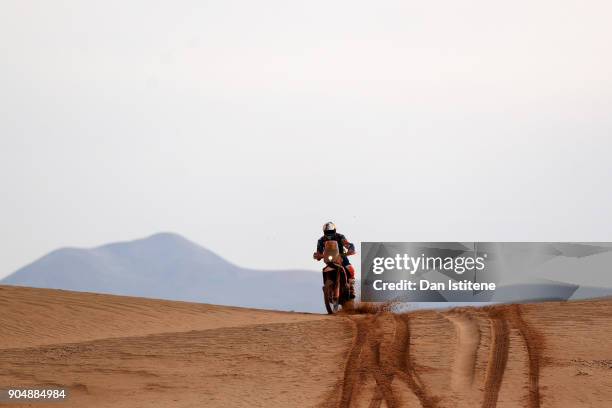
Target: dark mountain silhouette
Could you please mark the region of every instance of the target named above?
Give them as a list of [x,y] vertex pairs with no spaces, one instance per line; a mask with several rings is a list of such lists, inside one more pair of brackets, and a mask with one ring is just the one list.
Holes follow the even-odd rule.
[[136,296],[217,304],[283,310],[323,312],[321,297],[321,275],[315,271],[296,270],[278,271],[267,271],[242,268],[227,261],[216,254],[176,234],[170,233],[160,233],[143,239],[127,242],[114,243],[91,249],[65,248],[54,251],[17,271],[0,282],[4,284]]

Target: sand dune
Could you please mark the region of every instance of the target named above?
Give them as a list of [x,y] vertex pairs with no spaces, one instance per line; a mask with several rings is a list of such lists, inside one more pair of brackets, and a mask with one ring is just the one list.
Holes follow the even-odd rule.
[[464,308],[441,312],[421,311],[398,315],[388,313],[334,316],[287,313],[82,293],[0,286],[0,386],[60,385],[69,387],[73,395],[58,407],[226,407],[230,406],[393,407],[605,407],[612,406],[612,300],[498,306],[481,309]]
[[271,323],[284,323],[320,319],[321,315],[297,313],[288,313],[183,302],[168,301],[57,290],[28,288],[0,285],[0,348],[26,347],[62,343],[72,343],[106,338],[140,336],[149,334],[195,330],[206,330],[224,327]]

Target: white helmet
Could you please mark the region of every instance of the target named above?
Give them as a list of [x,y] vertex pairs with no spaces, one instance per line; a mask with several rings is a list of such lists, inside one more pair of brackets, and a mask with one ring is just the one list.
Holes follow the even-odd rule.
[[325,235],[327,235],[334,234],[336,231],[336,227],[334,223],[330,221],[330,222],[325,223],[323,226],[323,231]]

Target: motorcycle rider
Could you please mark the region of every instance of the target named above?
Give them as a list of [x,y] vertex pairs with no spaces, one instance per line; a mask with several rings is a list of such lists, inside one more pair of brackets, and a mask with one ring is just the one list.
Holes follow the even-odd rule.
[[317,241],[317,251],[313,254],[313,258],[320,261],[323,257],[325,242],[333,240],[337,242],[341,254],[343,267],[345,268],[349,276],[349,294],[351,299],[355,299],[355,291],[354,287],[355,281],[355,268],[350,263],[348,259],[348,255],[352,255],[356,253],[354,244],[348,241],[344,235],[336,232],[336,225],[332,222],[328,222],[323,225],[323,236]]

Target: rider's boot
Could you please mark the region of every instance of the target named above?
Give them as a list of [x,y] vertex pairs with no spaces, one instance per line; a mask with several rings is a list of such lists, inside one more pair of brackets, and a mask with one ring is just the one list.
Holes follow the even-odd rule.
[[355,296],[355,287],[354,289],[355,283],[355,270],[353,266],[349,264],[347,267],[348,277],[349,277],[348,281],[349,285],[349,298],[354,300]]
[[355,297],[355,279],[349,279],[348,284],[349,282],[349,297],[350,299],[354,299]]

